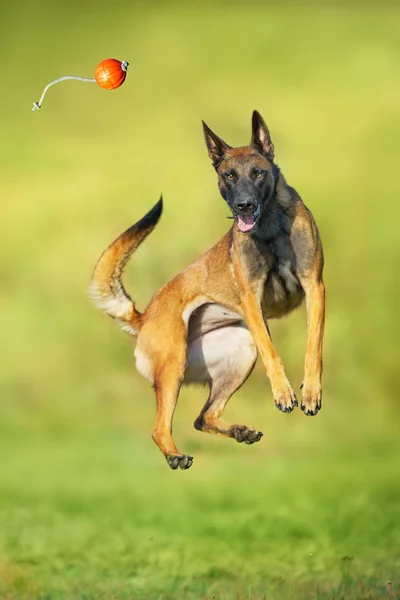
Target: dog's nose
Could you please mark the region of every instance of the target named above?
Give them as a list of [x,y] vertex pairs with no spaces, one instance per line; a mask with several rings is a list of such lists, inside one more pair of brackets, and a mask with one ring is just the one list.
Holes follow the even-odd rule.
[[237,202],[235,207],[236,211],[240,214],[246,214],[253,213],[255,209],[255,205],[254,201],[248,198],[244,198],[246,199],[242,199]]

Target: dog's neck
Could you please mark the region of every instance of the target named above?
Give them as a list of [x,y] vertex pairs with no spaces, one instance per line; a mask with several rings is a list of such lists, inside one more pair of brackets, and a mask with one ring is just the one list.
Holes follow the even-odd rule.
[[285,232],[289,233],[290,229],[290,220],[287,209],[293,204],[294,200],[291,195],[285,179],[278,166],[273,163],[273,172],[274,182],[272,187],[264,200],[264,204],[257,228],[251,234],[252,238],[265,242],[271,242],[278,236]]

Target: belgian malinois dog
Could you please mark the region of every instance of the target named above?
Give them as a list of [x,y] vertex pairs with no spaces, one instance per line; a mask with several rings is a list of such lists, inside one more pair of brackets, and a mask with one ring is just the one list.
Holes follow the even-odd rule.
[[252,427],[228,423],[222,419],[223,410],[231,397],[244,383],[252,371],[259,353],[271,385],[275,404],[279,410],[289,414],[298,404],[294,391],[286,376],[283,365],[273,345],[267,324],[269,319],[283,317],[306,300],[308,334],[301,408],[306,415],[316,415],[321,407],[322,348],[324,325],[325,293],[322,277],[323,253],[320,239],[314,219],[293,187],[289,186],[274,160],[274,149],[267,126],[256,110],[252,118],[252,138],[249,146],[232,148],[203,123],[205,139],[209,155],[218,175],[219,191],[231,210],[234,220],[233,225],[217,244],[158,291],[143,313],[139,313],[121,281],[123,270],[129,258],[158,222],[162,211],[162,199],[138,222],[123,233],[104,251],[95,268],[91,286],[91,295],[95,303],[137,339],[135,353],[137,370],[154,385],[158,412],[152,436],[172,469],[189,469],[194,459],[178,451],[172,437],[172,422],[181,384],[202,383],[209,385],[209,398],[193,426],[199,430],[224,436],[249,444],[259,441],[263,434]]

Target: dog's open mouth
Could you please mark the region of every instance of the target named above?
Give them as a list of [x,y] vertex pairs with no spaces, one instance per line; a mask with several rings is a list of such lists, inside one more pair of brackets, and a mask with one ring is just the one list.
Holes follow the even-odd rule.
[[238,227],[241,232],[247,232],[251,231],[254,227],[260,215],[261,211],[261,207],[259,204],[257,208],[253,214],[243,215],[235,214],[238,223]]

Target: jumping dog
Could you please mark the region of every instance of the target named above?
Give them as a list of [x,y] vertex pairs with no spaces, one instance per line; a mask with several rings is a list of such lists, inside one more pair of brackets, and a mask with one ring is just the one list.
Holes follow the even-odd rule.
[[252,138],[249,146],[231,147],[202,122],[208,152],[218,176],[219,189],[234,218],[233,226],[215,246],[157,291],[143,313],[139,312],[120,281],[128,259],[157,224],[162,212],[162,199],[138,222],[123,233],[104,251],[95,268],[90,291],[95,303],[137,339],[135,353],[137,370],[154,385],[158,412],[152,436],[172,469],[188,469],[194,458],[179,452],[172,438],[173,415],[182,384],[203,383],[209,386],[209,398],[193,426],[200,431],[217,434],[250,444],[259,441],[263,434],[251,427],[228,423],[222,419],[223,410],[231,397],[244,383],[252,371],[259,353],[270,382],[275,403],[279,410],[289,413],[299,404],[272,342],[267,320],[281,317],[298,307],[305,297],[308,329],[301,408],[306,415],[316,415],[321,407],[322,352],[325,304],[325,290],[323,280],[323,253],[320,238],[314,219],[294,188],[289,186],[274,159],[274,148],[268,128],[258,112],[254,111],[252,118]]

